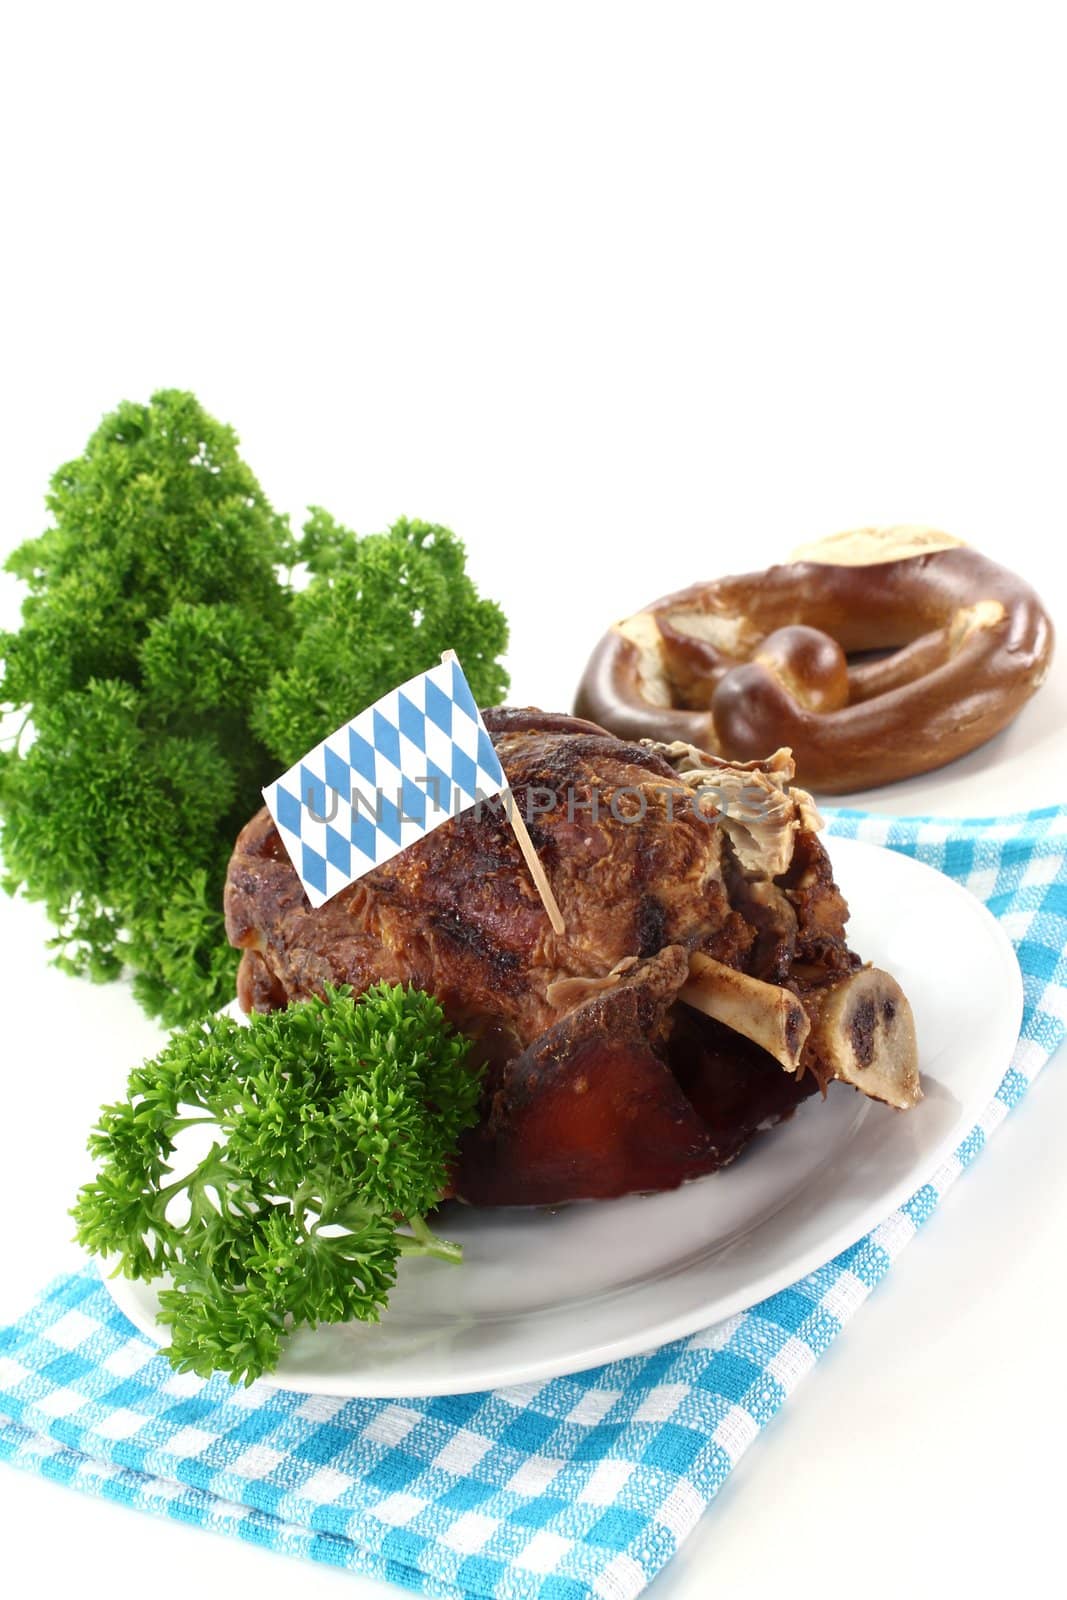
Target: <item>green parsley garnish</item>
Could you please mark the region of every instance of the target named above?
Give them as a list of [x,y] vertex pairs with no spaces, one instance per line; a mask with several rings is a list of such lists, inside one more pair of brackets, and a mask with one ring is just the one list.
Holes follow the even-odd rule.
[[43,902],[57,931],[52,944],[64,969],[106,981],[128,970],[141,1005],[170,1027],[216,1009],[232,997],[238,956],[225,941],[221,903],[225,869],[236,833],[261,802],[260,788],[363,707],[455,648],[480,705],[497,702],[508,685],[500,660],[508,630],[498,606],[480,597],[465,572],[463,544],[445,528],[402,520],[385,533],[359,537],[316,508],[296,537],[239,456],[234,431],[209,417],[190,394],[162,390],[146,405],[126,403],[104,419],[81,456],[55,473],[48,502],[54,524],[16,550],[6,566],[29,586],[18,631],[0,635],[0,711],[13,714],[18,730],[0,754],[0,812],[6,888]]
[[[286,1336],[296,1328],[351,1320],[378,1321],[403,1255],[427,1255],[458,1262],[461,1248],[436,1237],[425,1220],[445,1191],[460,1135],[476,1121],[481,1077],[468,1061],[470,1041],[448,1026],[438,1001],[419,990],[380,984],[355,1001],[345,988],[242,1023],[224,1014],[187,1027],[129,1077],[127,1100],[105,1107],[88,1146],[101,1165],[73,1207],[78,1241],[93,1253],[118,1258],[116,1272],[149,1281],[168,1273],[174,1286],[160,1290],[161,1320],[170,1330],[171,1364],[205,1376],[219,1370],[247,1383],[276,1366]],[[202,1151],[197,1161],[182,1155],[191,1138]]]

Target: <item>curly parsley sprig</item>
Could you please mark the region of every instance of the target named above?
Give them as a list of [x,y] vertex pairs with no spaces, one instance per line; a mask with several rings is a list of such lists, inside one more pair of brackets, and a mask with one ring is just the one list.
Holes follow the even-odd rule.
[[[459,1262],[461,1249],[435,1235],[425,1219],[444,1193],[461,1134],[476,1121],[481,1079],[469,1062],[470,1041],[450,1028],[436,999],[415,989],[380,984],[356,1000],[343,988],[242,1024],[224,1014],[176,1032],[159,1055],[131,1072],[126,1100],[104,1108],[88,1147],[101,1166],[73,1207],[79,1243],[95,1254],[117,1258],[116,1271],[141,1280],[169,1275],[172,1286],[160,1290],[161,1320],[171,1331],[167,1354],[175,1366],[205,1376],[218,1369],[245,1383],[275,1368],[286,1336],[297,1327],[352,1320],[376,1321],[386,1305],[401,1255],[427,1255]],[[181,1152],[192,1136],[204,1151],[191,1165]]]
[[191,394],[166,389],[145,405],[126,403],[104,419],[80,457],[56,471],[48,500],[53,525],[15,550],[6,565],[28,587],[19,630],[0,634],[0,715],[11,714],[13,731],[0,748],[0,813],[6,888],[43,902],[57,932],[52,946],[63,969],[107,981],[128,970],[142,1006],[170,1026],[204,1015],[231,998],[238,956],[225,942],[221,891],[235,834],[261,802],[260,788],[357,711],[456,648],[480,705],[500,700],[508,683],[499,661],[508,631],[498,606],[480,597],[466,572],[462,543],[446,529],[403,519],[386,532],[361,537],[314,509],[298,537],[274,510],[238,451],[235,433],[209,416]]

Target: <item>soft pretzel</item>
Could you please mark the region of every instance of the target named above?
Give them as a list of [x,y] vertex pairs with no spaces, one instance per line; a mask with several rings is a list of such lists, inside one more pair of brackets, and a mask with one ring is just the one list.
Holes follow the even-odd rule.
[[825,793],[871,788],[941,766],[984,743],[1009,723],[1046,676],[1053,648],[1053,627],[1035,592],[1023,580],[950,536],[926,528],[871,528],[832,537],[796,552],[791,562],[757,573],[700,584],[663,598],[612,628],[594,650],[579,688],[575,710],[625,738],[679,739],[734,760],[757,760],[783,744],[792,747],[800,781]]

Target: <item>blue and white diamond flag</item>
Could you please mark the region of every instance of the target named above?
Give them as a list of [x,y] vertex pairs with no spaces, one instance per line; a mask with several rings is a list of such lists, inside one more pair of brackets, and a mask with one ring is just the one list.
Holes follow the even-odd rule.
[[265,802],[312,905],[320,906],[360,876],[383,863],[477,801],[490,799],[507,789],[506,778],[459,662],[449,655],[440,664],[402,684],[336,731],[263,791]]

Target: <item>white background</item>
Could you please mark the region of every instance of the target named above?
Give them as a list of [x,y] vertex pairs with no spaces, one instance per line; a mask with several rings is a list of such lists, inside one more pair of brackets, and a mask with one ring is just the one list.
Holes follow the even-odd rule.
[[[695,579],[768,564],[800,541],[864,522],[919,521],[941,526],[1020,569],[1067,618],[1064,530],[1066,311],[1064,49],[1057,6],[897,4],[888,6],[553,5],[33,5],[4,21],[1,40],[0,551],[42,528],[46,480],[119,399],[185,385],[240,432],[247,458],[277,505],[298,517],[309,500],[367,532],[404,513],[447,523],[467,539],[472,573],[512,617],[514,698],[562,706],[601,627],[656,595]],[[800,1596],[1032,1584],[1060,1561],[1061,1352],[1067,1074],[1059,1062],[736,1473],[691,1545],[656,1586],[662,1600],[694,1600],[715,1590]],[[91,989],[48,970],[35,909],[0,905],[6,1007],[0,1159],[0,1321],[73,1256],[64,1210],[87,1165],[81,1145],[94,1112],[157,1037],[121,988]],[[352,1580],[107,1507],[10,1472],[0,1480],[1,1569],[20,1593],[32,1581],[93,1596],[150,1587],[154,1596],[352,1592]],[[943,774],[875,797],[882,809],[990,812],[1064,799],[1065,663],[1005,738]],[[18,594],[0,588],[0,622],[13,622]]]

